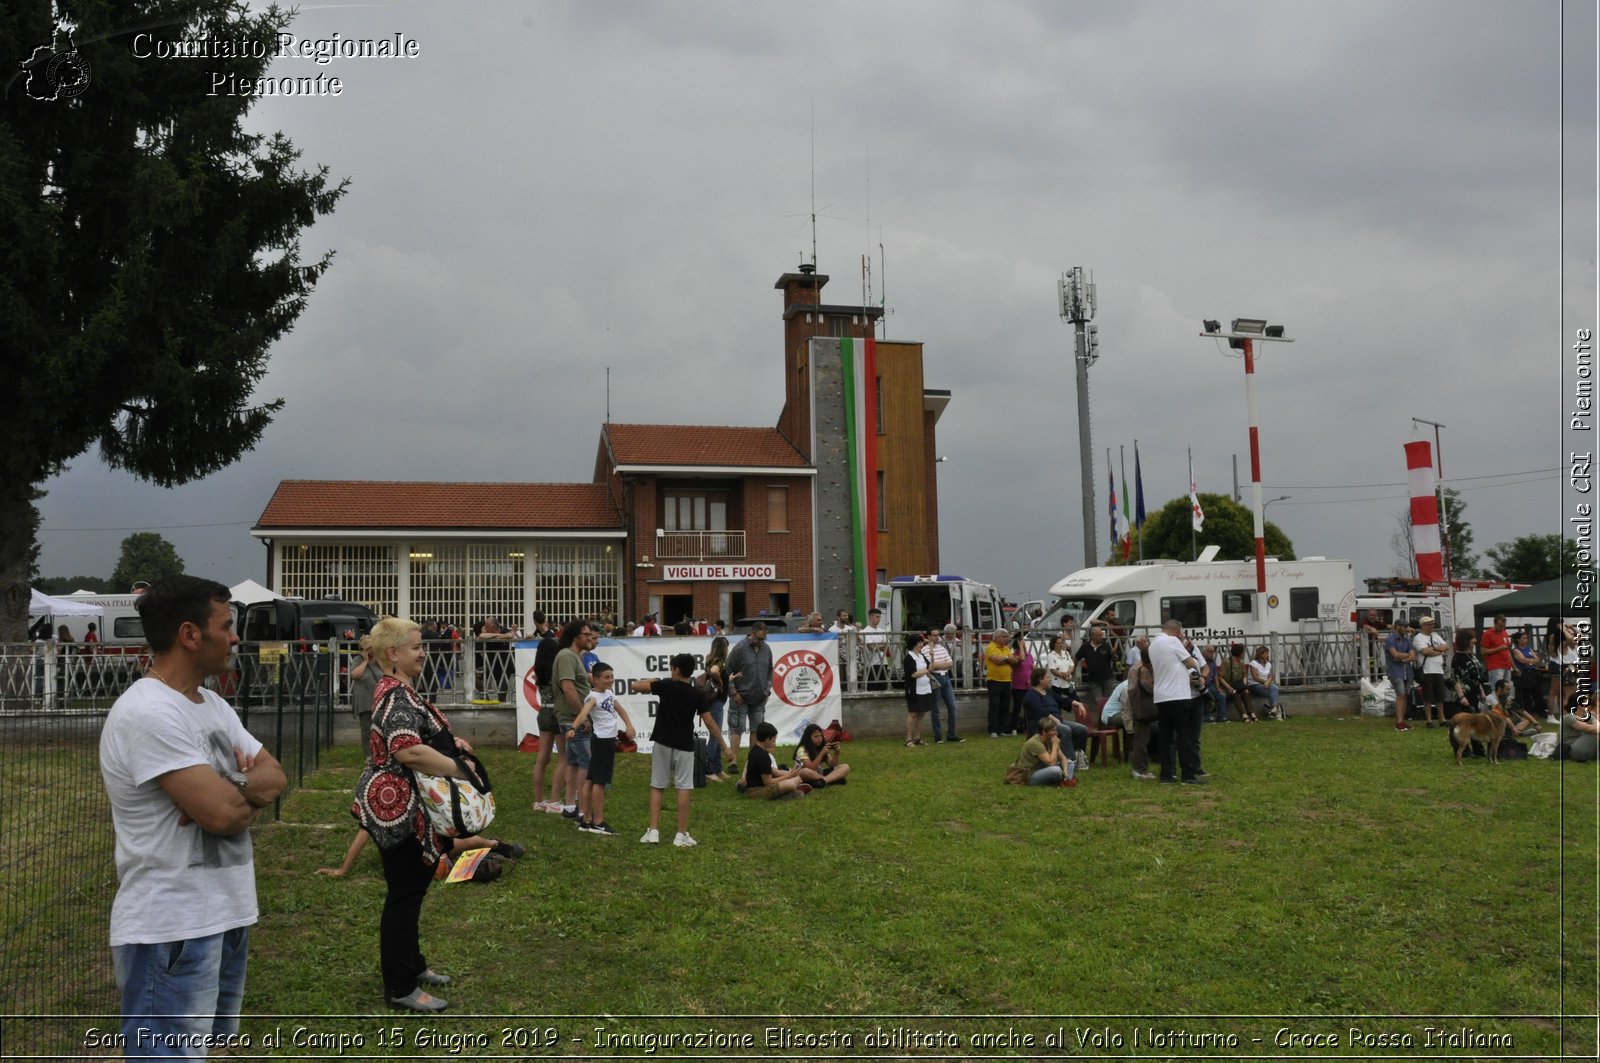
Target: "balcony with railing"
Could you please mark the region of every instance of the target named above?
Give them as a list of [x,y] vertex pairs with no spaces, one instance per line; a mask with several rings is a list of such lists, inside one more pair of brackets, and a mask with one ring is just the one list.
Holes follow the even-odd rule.
[[713,531],[665,531],[656,537],[656,557],[663,559],[686,559],[703,560],[742,559],[746,557],[746,533],[742,531],[717,530]]

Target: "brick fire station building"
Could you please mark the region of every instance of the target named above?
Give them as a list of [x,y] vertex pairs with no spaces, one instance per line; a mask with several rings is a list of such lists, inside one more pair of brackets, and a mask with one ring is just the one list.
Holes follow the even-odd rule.
[[922,343],[871,340],[881,309],[821,302],[828,277],[805,265],[775,283],[783,299],[785,400],[775,427],[603,424],[591,483],[469,483],[284,480],[250,532],[267,546],[267,585],[280,594],[310,597],[336,594],[400,616],[441,618],[464,627],[486,614],[526,626],[535,608],[554,618],[608,614],[632,620],[654,611],[666,626],[683,617],[727,618],[805,610],[865,609],[862,588],[893,576],[939,571],[935,428],[951,394],[924,387]]

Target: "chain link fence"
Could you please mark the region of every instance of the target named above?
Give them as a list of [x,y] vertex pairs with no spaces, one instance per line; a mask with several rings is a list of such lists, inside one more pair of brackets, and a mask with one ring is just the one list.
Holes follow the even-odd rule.
[[[108,710],[124,688],[144,673],[147,655],[57,653],[47,644],[0,644],[0,983],[7,997],[0,1020],[0,1042],[6,1055],[67,1054],[79,1046],[64,1024],[32,1021],[31,1015],[84,1015],[114,1021],[120,1006],[108,947],[110,910],[117,886],[111,813],[98,765],[98,741]],[[337,684],[332,654],[263,655],[259,647],[240,645],[234,669],[208,684],[233,704],[245,726],[282,762],[292,789],[316,768],[331,741]],[[263,812],[277,819],[278,803]]]

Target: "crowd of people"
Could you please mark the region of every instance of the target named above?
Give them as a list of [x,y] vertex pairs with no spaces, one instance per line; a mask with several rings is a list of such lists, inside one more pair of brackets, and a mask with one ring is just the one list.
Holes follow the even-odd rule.
[[[149,671],[119,698],[102,727],[99,763],[112,810],[119,886],[111,914],[110,935],[126,1036],[178,1049],[225,1039],[238,1030],[251,925],[258,919],[250,824],[288,785],[283,768],[206,681],[226,672],[237,641],[226,586],[179,575],[154,584],[138,606],[150,648]],[[1085,744],[1099,728],[1120,728],[1128,737],[1134,778],[1203,786],[1202,722],[1253,716],[1252,702],[1281,719],[1270,652],[1194,645],[1174,619],[1153,636],[1132,641],[1125,678],[1116,683],[1105,633],[1095,628],[1073,654],[1066,634],[1038,654],[1003,630],[993,633],[984,652],[991,735],[1022,732],[1025,742],[1005,773],[1008,783],[1073,787],[1088,767]],[[499,868],[523,855],[523,846],[503,839],[438,830],[425,811],[419,775],[488,786],[487,771],[420,686],[431,652],[421,624],[388,616],[363,639],[351,675],[353,710],[364,725],[368,756],[350,807],[359,829],[335,875],[348,873],[369,843],[379,850],[386,891],[378,922],[379,963],[386,1002],[405,1011],[441,1012],[450,976],[432,966],[421,948],[421,909],[428,889],[450,858],[472,853],[476,868]],[[675,791],[675,847],[695,847],[688,820],[697,775],[736,777],[746,798],[769,801],[848,784],[839,731],[808,723],[787,765],[779,759],[777,726],[764,718],[774,668],[764,623],[735,646],[718,636],[704,658],[676,652],[665,679],[633,680],[628,691],[655,699],[645,844],[658,844],[666,791]],[[1386,664],[1404,698],[1418,675],[1428,724],[1468,710],[1503,712],[1515,731],[1557,721],[1564,759],[1595,760],[1600,736],[1576,631],[1557,621],[1537,646],[1527,632],[1509,633],[1501,616],[1483,637],[1464,630],[1448,645],[1425,616],[1413,636],[1402,622],[1383,634]],[[535,673],[540,692],[541,755],[534,771],[535,808],[575,820],[581,832],[615,836],[605,814],[619,749],[636,735],[635,722],[617,698],[615,669],[596,656],[601,624],[574,619],[558,632],[539,617]],[[908,632],[901,669],[907,706],[907,746],[921,745],[921,721],[942,708],[941,679],[950,669],[945,630]],[[953,709],[946,718],[945,741],[957,741]],[[696,743],[696,722],[705,724],[711,742]],[[738,759],[746,732],[751,740],[742,770]]]
[[[1578,636],[1571,625],[1553,618],[1538,641],[1531,630],[1509,631],[1505,615],[1496,615],[1480,637],[1470,628],[1459,628],[1451,641],[1438,634],[1435,616],[1418,616],[1415,630],[1403,617],[1386,626],[1372,617],[1363,625],[1378,642],[1385,673],[1395,695],[1395,730],[1407,732],[1418,709],[1427,729],[1445,725],[1457,712],[1491,712],[1503,716],[1512,735],[1532,735],[1548,725],[1581,732],[1584,720],[1568,725],[1571,709],[1585,707],[1574,696],[1585,682],[1578,649]],[[1591,753],[1591,743],[1578,746],[1578,754]]]

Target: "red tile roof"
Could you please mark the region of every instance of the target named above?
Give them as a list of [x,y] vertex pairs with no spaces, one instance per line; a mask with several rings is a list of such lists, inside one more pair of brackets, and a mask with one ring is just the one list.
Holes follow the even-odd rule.
[[287,480],[281,482],[257,523],[256,528],[434,528],[526,530],[621,530],[623,522],[603,483],[481,483]]
[[720,426],[610,424],[603,427],[618,465],[777,467],[803,469],[809,467],[804,457],[776,428]]

